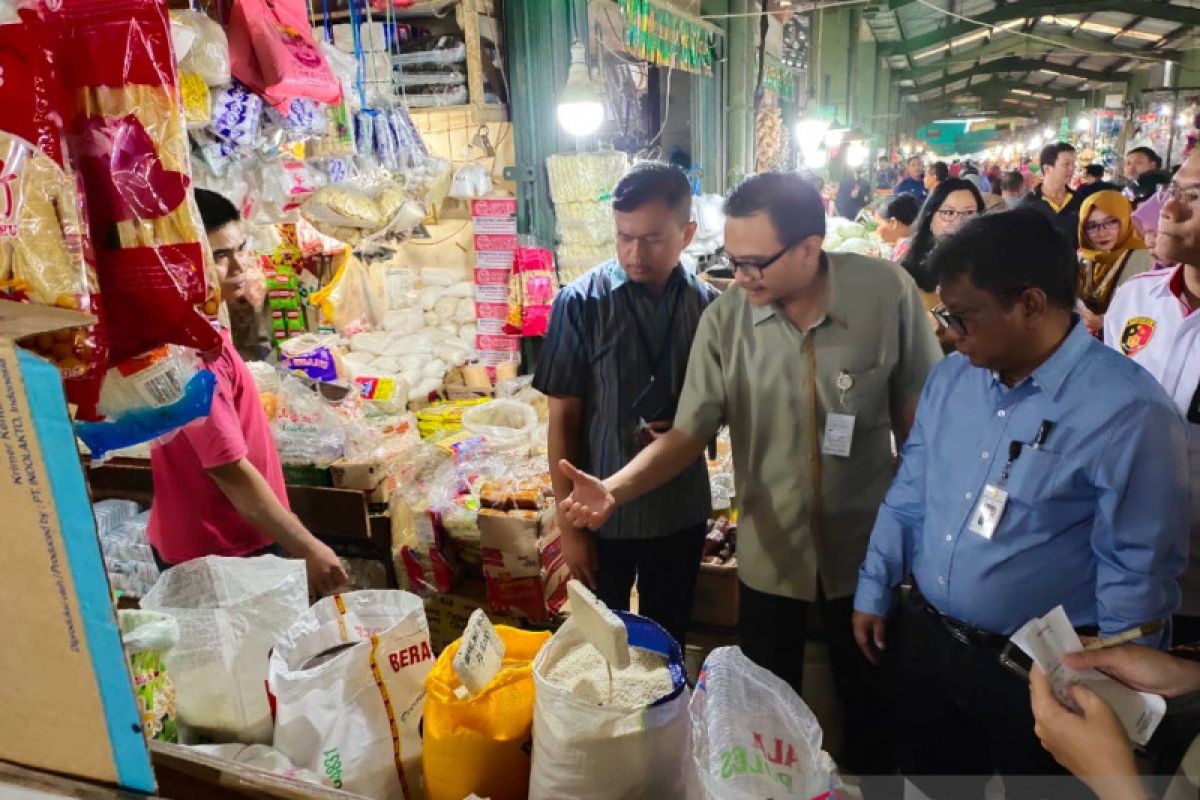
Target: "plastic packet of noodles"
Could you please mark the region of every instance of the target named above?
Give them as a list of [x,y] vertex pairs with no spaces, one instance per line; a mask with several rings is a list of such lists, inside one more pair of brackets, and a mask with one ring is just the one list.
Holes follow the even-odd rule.
[[[30,4],[18,9],[8,5],[0,10],[0,123],[0,298],[82,311],[100,317],[99,286],[85,221],[86,215],[80,179],[65,158],[62,113],[64,103],[59,76],[53,64],[52,34],[43,26],[35,8]],[[55,363],[65,380],[67,394],[81,418],[93,418],[106,365],[106,342],[102,321],[93,326],[48,332],[19,342]]]
[[97,256],[99,279],[109,320],[110,363],[120,363],[167,342],[210,352],[220,347],[220,339],[210,320],[219,309],[219,290],[213,261],[191,191],[189,149],[166,4],[152,0],[58,0],[43,3],[42,17],[57,36],[57,60],[71,107],[66,117],[69,153],[83,177],[88,200],[90,229]]

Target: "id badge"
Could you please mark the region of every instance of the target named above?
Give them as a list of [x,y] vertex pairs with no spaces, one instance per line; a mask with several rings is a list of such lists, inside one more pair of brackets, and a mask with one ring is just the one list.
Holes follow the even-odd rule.
[[989,483],[984,489],[977,506],[972,515],[969,530],[974,533],[988,540],[992,539],[1003,515],[1007,503],[1008,495],[1006,490]]
[[829,413],[826,418],[826,422],[822,447],[822,453],[826,455],[845,457],[850,457],[855,423],[855,416],[837,413]]

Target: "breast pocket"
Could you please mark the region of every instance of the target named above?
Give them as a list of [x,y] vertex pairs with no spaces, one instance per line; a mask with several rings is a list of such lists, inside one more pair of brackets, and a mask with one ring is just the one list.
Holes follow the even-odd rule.
[[[830,412],[851,414],[856,417],[859,425],[876,425],[887,421],[889,412],[889,389],[890,365],[882,365],[854,371],[848,370],[834,375],[826,390],[830,393],[826,400],[826,407]],[[839,385],[839,381],[842,387],[849,385],[844,391]]]
[[1065,472],[1068,468],[1067,460],[1060,455],[1041,448],[1033,448],[1027,445],[1011,467],[1007,488],[1010,500],[1022,503],[1027,506],[1034,507],[1057,494],[1066,478]]

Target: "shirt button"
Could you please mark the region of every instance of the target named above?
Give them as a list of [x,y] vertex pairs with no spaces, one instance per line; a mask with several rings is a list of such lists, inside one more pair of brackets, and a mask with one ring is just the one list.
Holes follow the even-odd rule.
[[968,492],[966,493],[965,494],[965,499],[970,500],[973,498],[973,493],[969,492]]
[[997,412],[997,416],[1000,418],[1004,418],[1006,415],[1006,411],[1002,409]]
[[947,534],[945,538],[949,542],[953,540],[953,538],[952,534]]
[[988,451],[984,451],[981,456],[982,460],[986,460],[990,457],[990,453]]
[[945,577],[943,576],[939,576],[938,578],[938,582],[941,586],[945,584]]

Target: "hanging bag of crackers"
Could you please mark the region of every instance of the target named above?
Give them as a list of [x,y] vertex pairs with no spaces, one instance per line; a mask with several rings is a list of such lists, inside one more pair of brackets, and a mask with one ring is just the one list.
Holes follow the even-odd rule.
[[118,365],[168,342],[209,352],[218,349],[222,341],[209,320],[218,312],[219,298],[214,264],[192,194],[188,141],[165,1],[143,0],[43,0],[42,17],[58,37],[58,61],[71,108],[65,119],[71,158],[83,176],[88,202],[90,227],[107,317],[112,365]]
[[[65,159],[61,111],[64,106],[60,80],[53,64],[50,32],[42,26],[35,8],[0,9],[0,144],[0,298],[76,310],[100,317],[98,280],[86,231],[83,195],[78,178]],[[77,406],[80,417],[94,416],[106,364],[105,342],[102,324],[86,328],[66,329],[25,339],[20,343],[55,362],[64,377],[69,400]]]

